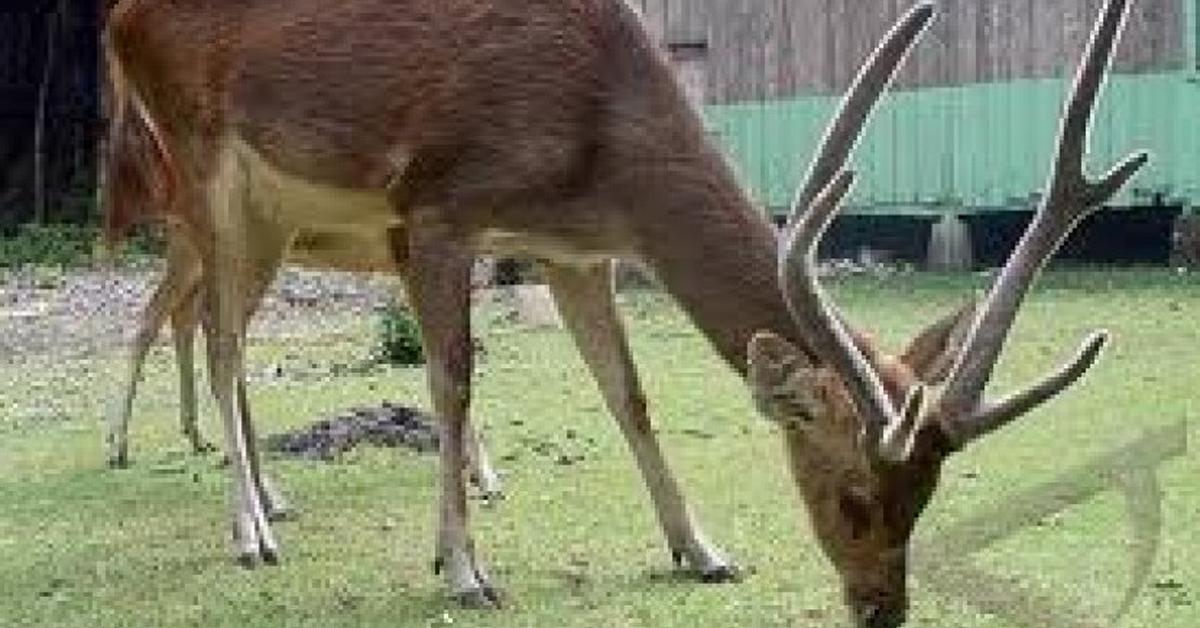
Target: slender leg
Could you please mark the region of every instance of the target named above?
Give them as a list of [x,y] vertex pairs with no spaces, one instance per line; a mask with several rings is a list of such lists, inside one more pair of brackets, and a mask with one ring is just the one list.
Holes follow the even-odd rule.
[[244,377],[244,334],[249,288],[273,273],[283,250],[283,241],[274,225],[253,219],[243,174],[235,161],[227,157],[211,185],[209,199],[214,237],[205,251],[204,268],[205,304],[210,313],[209,348],[210,382],[224,427],[227,453],[232,479],[232,501],[234,540],[238,559],[243,565],[254,566],[259,559],[271,563],[278,560],[278,546],[269,523],[251,463],[243,401],[237,398],[237,390]]
[[435,570],[442,572],[451,593],[464,605],[488,607],[498,604],[498,598],[480,561],[476,558],[468,527],[468,512],[464,482],[464,434],[468,421],[472,359],[469,325],[470,254],[445,236],[440,225],[433,222],[426,224],[415,211],[409,237],[408,257],[412,270],[405,275],[411,300],[420,324],[427,361],[427,377],[433,404],[442,425],[440,444],[440,495],[438,533],[436,544]]
[[243,418],[243,437],[246,443],[247,457],[254,483],[260,495],[267,516],[270,521],[281,521],[291,518],[294,513],[282,493],[274,482],[263,472],[258,446],[257,436],[250,411],[250,405],[248,401],[245,378],[241,376],[237,383],[237,395]]
[[[242,414],[242,425],[248,460],[254,484],[258,492],[269,521],[280,521],[288,518],[293,514],[291,508],[276,484],[263,472],[256,433],[248,399],[244,373],[237,380],[237,395]],[[241,339],[242,347],[246,346],[246,326],[260,306],[281,262],[286,239],[281,237],[257,242],[253,253],[254,267],[259,270],[251,274],[245,295],[245,309]]]
[[188,440],[195,454],[211,453],[215,448],[212,444],[204,440],[199,430],[194,355],[200,291],[198,286],[182,299],[181,305],[172,312],[172,328],[179,379],[181,428],[184,435]]
[[614,301],[611,264],[604,263],[583,268],[552,265],[547,268],[547,277],[562,316],[603,395],[610,411],[617,421],[635,458],[649,492],[673,557],[678,564],[685,558],[704,582],[730,581],[735,575],[735,569],[716,547],[707,541],[696,522],[666,461],[652,429],[643,393]]
[[141,314],[139,326],[130,350],[128,377],[123,395],[110,411],[106,437],[109,466],[122,469],[128,465],[128,427],[134,401],[147,353],[154,342],[168,315],[174,313],[189,290],[193,289],[195,284],[192,278],[193,267],[185,263],[169,249],[166,271],[151,299]]
[[498,474],[492,465],[485,447],[473,425],[469,422],[465,425],[463,436],[464,453],[468,465],[470,480],[477,486],[484,501],[492,502],[504,499],[503,485]]
[[[470,480],[479,489],[481,498],[487,502],[494,502],[504,499],[503,485],[498,473],[493,466],[484,444],[477,431],[469,421],[464,430],[463,439]],[[403,244],[406,250],[401,254],[407,259],[407,240],[401,231],[393,236],[393,245]],[[400,275],[405,276],[408,270],[404,268],[400,268]],[[402,295],[396,294],[395,299],[404,300]]]

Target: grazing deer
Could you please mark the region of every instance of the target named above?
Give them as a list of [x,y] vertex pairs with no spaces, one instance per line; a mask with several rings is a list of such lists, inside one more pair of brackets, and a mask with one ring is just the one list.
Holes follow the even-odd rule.
[[[182,431],[195,453],[206,453],[214,448],[202,438],[199,428],[195,380],[194,345],[200,310],[201,260],[185,224],[171,217],[171,210],[165,210],[161,220],[165,237],[165,272],[154,293],[140,315],[138,328],[130,348],[128,376],[121,396],[110,413],[106,439],[109,466],[122,469],[128,465],[128,425],[146,357],[165,321],[170,317],[180,389],[180,415]],[[394,258],[388,234],[384,232],[373,234],[328,231],[319,233],[301,232],[290,242],[286,260],[296,266],[357,272],[378,272],[401,273],[403,269]],[[114,148],[108,156],[116,192],[126,205],[143,196],[146,203],[164,203],[168,200],[161,191],[164,182],[150,177],[161,176],[161,164],[155,163],[156,150],[147,125],[128,108],[118,108],[122,115],[133,115],[113,128],[119,129],[120,136],[113,135]],[[471,475],[486,499],[502,496],[501,484],[485,450],[472,430],[466,434],[466,454],[471,466]],[[111,236],[116,238],[125,227],[112,225]],[[247,320],[259,305],[247,303]],[[276,506],[277,515],[284,515],[282,506]],[[280,496],[273,503],[283,503]]]
[[[231,5],[213,0],[123,0],[114,13],[106,38],[123,87],[151,122],[172,194],[191,199],[180,213],[195,227],[213,328],[213,384],[233,461],[235,542],[243,561],[275,560],[278,550],[247,460],[242,410],[234,399],[242,362],[244,301],[271,277],[292,232],[336,225],[369,233],[402,226],[393,240],[427,349],[429,386],[442,426],[440,501],[435,565],[463,603],[495,604],[495,590],[469,536],[461,443],[469,412],[471,360],[467,291],[472,254],[526,255],[542,260],[561,312],[641,470],[671,553],[707,581],[728,580],[735,568],[702,533],[659,448],[612,296],[611,259],[629,257],[644,260],[732,369],[746,375],[752,337],[754,389],[771,392],[770,368],[808,363],[815,396],[836,400],[821,417],[867,428],[860,439],[819,438],[825,457],[863,475],[797,477],[798,486],[851,491],[861,508],[842,509],[822,499],[810,501],[824,546],[835,556],[858,624],[891,627],[902,619],[903,581],[862,588],[901,562],[907,531],[930,493],[938,462],[954,448],[1068,386],[1094,357],[1098,342],[1065,373],[997,406],[975,407],[1008,325],[995,319],[1011,315],[1038,267],[1057,241],[1034,223],[1035,247],[1024,245],[987,306],[968,324],[969,313],[934,325],[901,360],[889,359],[824,305],[806,310],[811,284],[789,280],[780,291],[776,233],[764,214],[750,202],[633,10],[619,0],[346,0],[333,9],[318,0],[251,0]],[[865,69],[814,167],[807,189],[825,190],[873,103],[933,13],[924,3],[906,14]],[[913,382],[948,355],[952,374],[941,402],[926,409]],[[1097,206],[1106,199],[1072,179],[1051,196]],[[1104,32],[1110,45],[1126,3],[1115,0]],[[857,495],[868,480],[884,479],[888,491]],[[1130,165],[1103,187],[1110,191],[1137,169]],[[881,505],[913,507],[878,520]],[[838,186],[816,199],[830,205]],[[1098,86],[1102,62],[1087,74]],[[1067,117],[1086,125],[1086,110]],[[804,192],[802,208],[818,193]]]

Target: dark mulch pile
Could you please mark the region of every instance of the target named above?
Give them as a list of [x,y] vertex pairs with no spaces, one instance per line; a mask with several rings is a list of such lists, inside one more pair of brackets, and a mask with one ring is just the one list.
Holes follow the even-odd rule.
[[265,441],[268,450],[289,456],[314,460],[333,461],[340,455],[364,443],[382,447],[407,447],[421,453],[437,451],[438,437],[435,418],[416,409],[384,402],[380,407],[353,409],[341,415],[319,421],[302,430],[268,436]]

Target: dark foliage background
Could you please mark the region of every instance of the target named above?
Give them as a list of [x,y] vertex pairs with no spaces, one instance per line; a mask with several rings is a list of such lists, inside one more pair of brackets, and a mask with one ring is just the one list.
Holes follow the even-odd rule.
[[[15,234],[19,225],[31,223],[89,224],[96,220],[97,154],[101,112],[99,42],[103,0],[3,0],[0,4],[0,236]],[[43,206],[37,204],[37,132],[39,111],[43,107],[42,178]]]

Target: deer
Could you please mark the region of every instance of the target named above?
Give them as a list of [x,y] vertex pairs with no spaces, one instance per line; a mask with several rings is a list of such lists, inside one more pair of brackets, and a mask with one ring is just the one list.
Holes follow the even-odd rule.
[[[913,524],[933,492],[942,459],[1068,388],[1090,367],[1106,337],[1100,334],[1060,371],[995,404],[980,399],[1028,285],[1078,217],[1104,203],[1147,159],[1138,155],[1096,185],[1082,180],[1080,143],[1128,1],[1109,0],[1066,119],[1064,147],[1047,202],[986,301],[934,322],[898,357],[889,357],[866,332],[855,329],[824,299],[808,265],[779,262],[811,257],[811,248],[850,181],[840,168],[871,108],[933,15],[932,4],[919,2],[890,31],[857,77],[799,195],[801,216],[781,247],[776,229],[740,183],[633,8],[618,0],[346,0],[334,10],[315,0],[252,0],[234,5],[213,0],[121,0],[107,28],[106,42],[130,99],[149,119],[171,194],[189,198],[180,213],[194,227],[204,273],[205,306],[212,314],[212,384],[230,452],[235,555],[247,566],[279,560],[279,551],[247,458],[244,407],[235,400],[243,353],[243,302],[273,274],[290,233],[330,226],[389,233],[426,346],[428,386],[442,427],[434,569],[459,604],[497,608],[501,598],[470,532],[462,441],[470,417],[469,262],[478,253],[539,259],[567,328],[630,448],[674,562],[707,583],[735,580],[738,568],[703,532],[659,445],[613,295],[612,259],[633,258],[646,264],[728,366],[744,378],[759,407],[782,423],[811,410],[821,422],[846,426],[847,439],[831,427],[795,448],[830,464],[793,459],[793,474],[819,539],[837,569],[854,624],[874,628],[902,625],[907,606],[903,556]],[[798,405],[805,393],[827,403]]]
[[[165,244],[165,269],[159,283],[140,314],[137,329],[130,344],[127,377],[120,395],[109,414],[105,440],[109,468],[120,469],[129,466],[129,424],[146,357],[169,317],[176,365],[178,371],[180,423],[182,432],[194,454],[206,454],[216,449],[202,437],[198,422],[198,401],[196,392],[194,348],[200,313],[201,261],[184,222],[172,218],[173,212],[167,209],[154,214]],[[286,261],[299,267],[365,273],[400,273],[404,271],[396,262],[386,233],[370,234],[330,231],[298,233],[289,244]],[[116,194],[127,205],[143,197],[144,203],[166,203],[161,173],[149,129],[132,107],[117,107],[122,115],[133,116],[114,125],[122,134],[111,138],[115,148],[108,155]],[[465,437],[466,454],[471,466],[471,477],[486,502],[503,498],[502,482],[480,440],[472,430]],[[106,215],[109,245],[115,245],[131,226],[121,215]],[[280,494],[270,501],[274,520],[288,517],[288,509]],[[249,303],[248,319],[259,303]]]

